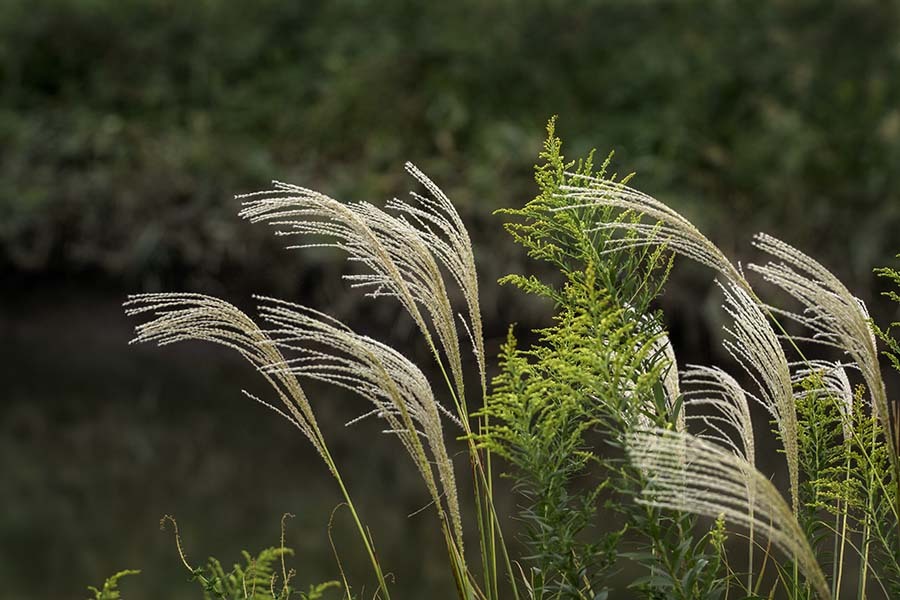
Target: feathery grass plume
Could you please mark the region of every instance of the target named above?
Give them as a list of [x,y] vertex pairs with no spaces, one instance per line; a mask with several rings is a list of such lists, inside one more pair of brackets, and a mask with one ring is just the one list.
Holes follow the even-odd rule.
[[689,434],[658,429],[630,432],[626,438],[626,447],[630,459],[648,481],[639,502],[652,506],[716,518],[722,517],[733,524],[749,528],[766,537],[779,549],[793,559],[820,600],[829,600],[831,596],[825,577],[794,513],[768,478],[731,450]]
[[609,237],[602,253],[611,254],[625,250],[662,245],[671,250],[719,272],[731,281],[749,289],[749,285],[739,270],[725,257],[723,253],[690,222],[676,211],[648,195],[619,182],[580,173],[568,173],[573,180],[583,182],[578,185],[564,185],[559,188],[566,203],[555,210],[582,210],[588,207],[606,207],[643,216],[650,220],[634,219],[604,219],[597,221],[594,227],[595,231],[624,231],[626,235],[619,237]]
[[775,421],[784,450],[789,472],[791,498],[794,511],[798,510],[799,469],[798,462],[797,420],[792,381],[787,359],[778,338],[758,304],[745,289],[736,284],[720,285],[725,298],[724,310],[733,320],[733,326],[724,329],[732,337],[723,341],[725,349],[754,381],[759,390],[759,394],[750,396],[764,407]]
[[131,295],[124,305],[129,316],[153,313],[153,319],[136,327],[136,337],[129,343],[154,342],[161,346],[183,341],[193,340],[211,342],[235,350],[256,368],[276,392],[285,410],[280,410],[275,406],[245,392],[250,397],[276,412],[297,427],[312,444],[337,482],[347,503],[378,580],[379,588],[389,598],[389,592],[379,563],[375,555],[373,542],[362,523],[335,463],[329,452],[311,406],[296,377],[286,370],[277,368],[285,364],[285,359],[269,336],[260,329],[252,319],[231,304],[216,298],[194,293],[154,293]]
[[[900,429],[896,424],[897,412],[891,409],[880,369],[876,334],[864,303],[853,295],[830,271],[809,256],[786,243],[765,234],[758,234],[754,239],[754,245],[775,259],[763,265],[750,265],[750,268],[797,300],[803,308],[803,313],[773,308],[773,312],[784,316],[806,327],[812,334],[801,339],[839,349],[848,355],[862,375],[868,393],[873,416],[878,422],[887,442],[882,448],[887,451],[894,486],[900,485]],[[877,495],[873,493],[876,480],[883,487],[886,478],[870,473],[865,483],[868,493],[862,512],[862,532],[859,594],[865,596],[867,575],[870,571],[870,547],[878,548],[879,539],[888,540],[878,532],[883,526],[884,499],[892,496],[896,503],[900,498],[894,489],[891,494],[882,489]],[[898,528],[897,505],[889,506],[894,515],[890,531]],[[898,550],[894,544],[887,541],[888,555]],[[872,439],[864,443],[878,447],[878,440]],[[845,435],[855,433],[844,427]],[[828,383],[822,383],[817,387],[826,387]]]
[[285,409],[284,411],[255,397],[251,397],[279,413],[298,428],[311,443],[333,472],[335,468],[328,457],[314,413],[302,388],[294,375],[285,372],[269,371],[270,367],[283,364],[285,359],[268,337],[247,315],[229,303],[214,297],[192,293],[153,293],[130,295],[124,306],[128,317],[153,313],[153,319],[136,327],[136,337],[129,343],[152,342],[162,346],[182,341],[195,340],[211,342],[236,350],[262,374],[276,392]]
[[[729,449],[748,463],[750,467],[755,468],[755,443],[751,412],[745,391],[731,375],[716,367],[709,367],[698,365],[689,365],[687,370],[682,373],[683,383],[689,389],[684,394],[684,411],[686,420],[703,423],[704,428],[697,436],[719,444]],[[751,522],[748,538],[748,553],[747,588],[752,589],[755,547],[755,532]],[[755,502],[752,489],[748,489],[747,494],[748,512],[753,513]],[[689,414],[687,410],[696,408],[705,411],[698,414]]]
[[[486,389],[483,339],[476,274],[470,241],[460,218],[444,194],[415,167],[407,164],[407,170],[428,189],[431,198],[415,194],[416,203],[389,202],[391,209],[399,213],[396,217],[366,202],[342,203],[314,190],[276,182],[272,190],[239,196],[244,202],[240,215],[252,222],[267,222],[276,227],[276,235],[312,236],[314,240],[290,248],[323,246],[341,249],[348,254],[350,262],[362,264],[368,272],[345,276],[352,286],[364,288],[370,297],[386,296],[396,298],[416,323],[444,376],[459,419],[467,435],[472,433],[466,401],[462,358],[456,322],[441,268],[446,268],[461,289],[468,307],[469,322],[462,320],[476,354],[483,393]],[[497,545],[505,552],[491,497],[490,456],[481,458],[470,439],[469,453],[474,471],[479,530],[483,548],[485,578],[490,581],[488,596],[498,595],[495,565]]]
[[422,309],[428,316],[434,331],[448,361],[453,382],[451,388],[461,420],[466,418],[462,361],[455,319],[439,265],[421,232],[406,219],[391,215],[367,202],[342,203],[316,191],[275,181],[273,190],[237,196],[244,201],[240,216],[254,222],[268,222],[277,229],[275,235],[294,235],[317,236],[319,240],[287,248],[334,247],[347,252],[350,261],[362,263],[370,272],[345,276],[352,286],[365,289],[370,297],[388,296],[396,298],[411,316],[425,338],[438,363],[443,369],[443,362]]
[[[895,455],[900,449],[900,432],[894,425],[880,368],[876,338],[871,327],[871,320],[863,303],[849,292],[842,282],[818,262],[786,243],[765,234],[758,234],[754,239],[755,246],[780,261],[759,265],[751,264],[750,268],[762,275],[765,280],[779,287],[800,302],[804,308],[803,314],[777,309],[772,310],[790,318],[807,327],[812,333],[811,341],[837,348],[847,353],[857,365],[866,383],[873,409],[889,439],[893,440]],[[898,458],[894,456],[894,468],[898,469]]]
[[610,219],[596,224],[596,230],[622,231],[627,235],[607,239],[605,254],[663,243],[668,248],[719,272],[727,281],[727,285],[720,285],[726,297],[726,310],[737,320],[732,332],[736,339],[725,344],[729,350],[760,386],[761,394],[759,399],[776,420],[786,453],[791,482],[792,503],[795,508],[799,475],[797,466],[796,423],[789,369],[784,352],[773,329],[742,272],[731,263],[718,248],[682,215],[650,196],[621,183],[572,172],[572,177],[585,183],[578,185],[565,185],[560,188],[568,205],[557,210],[576,210],[593,205],[641,214],[649,220]]
[[[659,402],[658,394],[635,394],[634,384],[626,378],[623,382],[625,387],[619,392],[625,397],[643,401],[643,406],[639,407],[636,420],[627,420],[627,428],[645,428],[655,426],[661,414],[672,418],[671,424],[677,431],[684,431],[686,427],[685,415],[682,404],[683,400],[680,388],[677,360],[669,336],[661,327],[658,321],[646,315],[642,315],[636,319],[651,336],[652,342],[652,350],[647,362],[657,364],[659,368],[663,405],[656,406]],[[639,345],[632,352],[639,353],[643,352]]]
[[[700,422],[707,428],[699,436],[729,448],[736,454],[748,462],[751,466],[755,466],[755,444],[752,420],[749,405],[745,391],[733,377],[719,368],[696,365],[690,365],[682,374],[682,383],[688,390],[684,392],[686,420]],[[696,408],[703,410],[713,409],[713,415],[707,412],[691,414],[686,411]],[[732,429],[731,434],[726,427]]]
[[482,392],[486,394],[486,372],[482,320],[479,297],[479,286],[472,243],[467,230],[454,205],[439,187],[412,163],[407,162],[405,166],[407,172],[428,190],[430,198],[414,192],[409,192],[415,203],[404,202],[395,198],[387,202],[386,209],[394,211],[409,220],[438,260],[447,270],[462,293],[467,307],[469,323],[460,316],[471,339],[481,379]]
[[849,441],[853,435],[853,425],[854,393],[844,364],[838,361],[814,360],[798,362],[790,363],[794,370],[792,376],[794,386],[799,388],[798,399],[807,396],[814,395],[835,399],[842,418],[843,438]]
[[[283,372],[336,385],[354,392],[373,403],[375,409],[362,416],[375,415],[388,423],[390,433],[396,434],[415,463],[438,510],[439,515],[443,520],[442,497],[446,501],[454,537],[461,557],[463,549],[462,525],[453,466],[444,443],[441,413],[445,413],[461,428],[459,421],[443,409],[435,399],[427,379],[420,369],[394,349],[373,339],[357,334],[338,321],[310,308],[270,298],[259,298],[263,303],[259,308],[262,318],[274,327],[268,333],[280,349],[290,352],[292,357],[282,363],[268,366],[265,371],[274,374]],[[438,471],[440,488],[435,480],[432,465],[420,438],[426,441]]]
[[661,332],[656,338],[656,347],[662,351],[660,359],[666,367],[663,378],[663,387],[665,391],[667,407],[670,414],[675,416],[675,428],[679,431],[684,431],[686,426],[685,415],[683,408],[677,405],[682,396],[679,384],[679,374],[677,361],[673,346],[667,333]]

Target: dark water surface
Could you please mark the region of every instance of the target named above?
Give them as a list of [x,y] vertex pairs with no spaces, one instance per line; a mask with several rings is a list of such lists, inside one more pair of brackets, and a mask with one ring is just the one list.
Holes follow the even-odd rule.
[[[0,572],[0,598],[86,598],[85,585],[99,585],[105,577],[122,568],[141,568],[142,575],[122,581],[125,598],[197,598],[199,591],[178,559],[171,531],[161,533],[158,520],[166,513],[177,516],[189,561],[196,567],[212,554],[231,566],[243,548],[254,551],[279,543],[280,515],[291,512],[286,543],[298,551],[293,563],[300,585],[339,577],[328,537],[328,521],[342,498],[324,466],[298,431],[274,414],[241,395],[241,388],[265,395],[265,384],[236,355],[198,343],[160,349],[127,345],[134,324],[121,313],[122,293],[67,294],[63,289],[43,289],[35,293],[5,294],[0,305],[0,370],[4,374],[0,421]],[[416,473],[395,440],[380,434],[375,423],[346,429],[341,424],[364,409],[359,400],[337,397],[332,388],[309,392],[360,511],[371,528],[384,563],[395,574],[399,597],[451,597],[441,541],[429,510],[408,518],[428,501]],[[369,571],[346,510],[335,513],[334,541],[353,584],[370,586]]]

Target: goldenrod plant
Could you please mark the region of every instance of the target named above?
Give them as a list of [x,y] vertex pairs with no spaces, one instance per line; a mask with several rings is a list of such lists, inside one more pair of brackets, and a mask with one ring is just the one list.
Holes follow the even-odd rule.
[[127,576],[140,574],[140,570],[123,570],[118,572],[106,579],[102,587],[98,588],[93,586],[88,586],[88,590],[93,594],[93,598],[88,600],[119,600],[122,598],[120,590],[118,588],[120,579]]
[[[402,351],[358,333],[316,308],[257,296],[259,320],[222,300],[194,293],[135,294],[125,303],[128,315],[148,317],[137,327],[136,341],[163,345],[195,339],[227,346],[245,357],[272,387],[271,398],[250,397],[288,419],[313,446],[341,491],[378,587],[366,595],[389,600],[393,591],[374,541],[304,391],[305,381],[325,382],[360,395],[372,405],[358,419],[377,419],[397,438],[420,476],[447,551],[448,595],[462,600],[599,600],[626,597],[691,600],[900,598],[900,448],[897,402],[892,402],[881,371],[880,351],[900,370],[900,343],[872,321],[864,304],[822,265],[786,243],[761,233],[752,243],[769,260],[745,268],[733,262],[678,211],[631,187],[632,177],[610,173],[612,155],[597,165],[593,155],[566,161],[553,119],[536,169],[537,197],[519,208],[503,210],[507,230],[534,262],[551,267],[555,277],[511,273],[500,281],[546,299],[556,314],[530,347],[519,347],[513,327],[503,346],[490,384],[475,253],[463,220],[442,190],[417,168],[405,166],[417,186],[407,200],[393,199],[381,207],[365,202],[344,202],[299,186],[275,183],[272,189],[242,196],[241,217],[296,240],[289,248],[335,247],[358,267],[346,277],[350,285],[369,296],[393,298],[411,318],[433,359],[433,365],[413,363]],[[722,294],[725,328],[724,348],[732,365],[680,365],[657,302],[677,258],[688,258],[710,268]],[[261,590],[272,564],[288,551],[272,548],[228,574],[216,563],[192,572],[224,586],[242,582],[237,597],[278,598],[278,589]],[[770,418],[787,474],[784,484],[760,469],[757,453],[765,427],[754,427],[754,415]],[[497,514],[494,477],[505,474],[518,496],[516,514]],[[776,287],[793,305],[774,306],[757,290],[759,283]],[[473,481],[474,498],[462,497],[457,479],[464,471]],[[450,448],[451,438],[465,442],[465,472]],[[878,273],[900,285],[900,272],[882,268]],[[246,581],[255,582],[255,596],[239,595]],[[343,572],[342,593],[353,598],[354,589]],[[470,518],[478,540],[465,539]],[[517,536],[503,535],[517,521]]]

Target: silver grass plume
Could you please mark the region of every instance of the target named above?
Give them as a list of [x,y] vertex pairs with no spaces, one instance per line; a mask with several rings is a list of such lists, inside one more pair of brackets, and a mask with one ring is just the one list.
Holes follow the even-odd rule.
[[715,518],[722,517],[728,522],[751,529],[771,540],[772,544],[792,558],[820,600],[829,600],[831,596],[827,582],[803,531],[790,507],[767,477],[734,452],[692,435],[657,428],[627,434],[626,447],[630,460],[644,475],[648,483],[638,501],[651,506]]
[[720,285],[725,298],[724,310],[733,320],[733,326],[724,329],[732,337],[723,342],[724,347],[754,381],[759,390],[759,395],[750,395],[768,411],[776,423],[784,450],[789,473],[791,497],[794,511],[798,511],[799,464],[798,427],[792,381],[788,363],[778,337],[772,328],[768,319],[754,299],[740,286],[734,284]]
[[648,195],[622,183],[575,173],[566,173],[572,177],[586,182],[584,186],[561,186],[566,198],[573,204],[560,210],[568,210],[593,206],[606,206],[647,216],[650,222],[623,220],[597,224],[595,230],[621,230],[632,235],[607,240],[608,247],[603,252],[608,253],[651,245],[663,244],[669,249],[719,272],[729,279],[748,287],[742,275],[724,255],[718,247],[707,238],[689,221],[670,207]]
[[486,374],[482,319],[479,298],[478,279],[472,242],[467,230],[454,205],[439,187],[411,162],[406,162],[405,170],[427,189],[429,193],[427,197],[411,191],[410,196],[416,203],[404,202],[395,198],[387,202],[386,208],[399,214],[410,221],[431,251],[447,270],[462,293],[467,306],[469,322],[463,322],[470,337],[480,374],[482,392],[486,394]]
[[[666,401],[666,406],[671,416],[675,414],[677,400],[681,394],[679,380],[677,360],[669,337],[666,332],[660,331],[652,338],[652,354],[655,360],[661,361],[664,369],[662,377],[662,383]],[[652,425],[651,418],[642,411],[637,410],[637,426],[644,428]],[[683,408],[678,413],[674,426],[677,431],[685,431],[685,414]],[[626,381],[628,388],[622,391],[625,397],[631,398],[633,394],[633,382]],[[653,410],[653,402],[649,398],[646,402],[646,408]],[[641,315],[641,321],[650,322],[646,315]],[[641,351],[639,347],[634,349],[636,354]]]
[[[617,360],[626,357],[650,357],[654,364],[659,367],[659,380],[663,387],[666,407],[670,414],[674,414],[676,402],[680,393],[676,360],[673,348],[666,332],[660,329],[647,338],[636,342],[629,353],[621,353],[615,350],[610,350],[610,358]],[[619,394],[628,401],[622,415],[629,428],[646,428],[653,425],[653,419],[648,415],[656,412],[656,406],[652,398],[644,398],[642,402],[635,392],[636,382],[628,377],[615,377],[618,386],[616,390],[610,389],[607,393]],[[673,426],[680,431],[686,429],[682,410]],[[654,324],[645,314],[637,317],[641,322]],[[636,314],[629,306],[626,311],[631,314]],[[605,402],[598,396],[593,397],[598,402]]]
[[795,386],[799,386],[811,378],[817,384],[816,388],[798,392],[799,397],[805,397],[811,394],[817,394],[833,398],[836,402],[841,415],[844,440],[851,440],[853,432],[853,414],[854,396],[852,387],[844,364],[825,360],[810,360],[790,364],[795,370],[792,375]]
[[[765,280],[777,286],[799,301],[804,308],[803,314],[775,309],[780,314],[788,317],[807,327],[812,333],[811,341],[837,348],[848,354],[857,365],[866,383],[873,409],[889,439],[893,439],[896,453],[899,432],[895,430],[880,369],[876,340],[871,328],[869,315],[862,301],[852,295],[836,277],[818,262],[786,243],[766,234],[757,234],[753,245],[780,261],[759,265],[750,265],[751,269],[761,274]],[[896,468],[897,456],[892,453]]]
[[[663,384],[666,394],[667,405],[671,413],[674,414],[676,403],[681,393],[679,382],[679,373],[677,361],[673,346],[668,335],[664,333],[657,338],[658,343],[663,347],[663,358],[667,365],[665,374],[663,380]],[[677,431],[685,431],[685,414],[683,408],[678,411],[675,426]]]
[[[665,395],[666,405],[670,415],[674,415],[677,401],[681,393],[679,382],[679,375],[677,359],[670,337],[657,320],[648,314],[639,314],[634,307],[626,302],[625,311],[628,316],[637,320],[640,324],[642,329],[652,334],[649,342],[637,343],[632,353],[636,356],[645,353],[642,344],[649,343],[651,358],[662,366],[662,377],[661,381]],[[651,419],[643,411],[637,410],[636,426],[645,428],[652,425]],[[685,431],[684,411],[680,410],[674,425],[677,431]],[[633,397],[633,382],[626,380],[626,389],[621,391],[628,399]],[[647,399],[645,408],[654,410],[652,399]]]
[[605,206],[646,216],[649,222],[620,219],[596,224],[596,230],[621,230],[627,235],[607,241],[607,252],[660,244],[684,256],[713,269],[725,278],[727,285],[720,284],[726,297],[726,309],[737,322],[732,331],[735,339],[726,343],[726,347],[758,384],[762,393],[760,401],[777,421],[786,453],[791,483],[792,506],[798,507],[798,469],[797,427],[789,367],[777,336],[742,272],[730,262],[716,245],[707,238],[689,221],[676,211],[650,196],[621,183],[570,173],[586,183],[582,186],[562,186],[565,196],[573,204],[561,210],[592,206]]
[[[695,365],[689,365],[687,370],[682,373],[683,383],[688,390],[684,394],[684,406],[683,411],[687,422],[700,422],[704,428],[697,436],[720,445],[744,460],[750,467],[755,469],[755,443],[751,412],[745,391],[733,377],[720,368]],[[748,583],[753,573],[755,537],[754,525],[750,522],[748,540]],[[755,491],[748,486],[746,499],[748,514],[752,517],[755,512]],[[703,410],[697,414],[690,414],[695,409]]]
[[347,252],[350,262],[358,262],[367,267],[369,273],[345,276],[354,286],[366,289],[369,297],[388,296],[396,298],[413,319],[440,364],[441,358],[424,314],[427,314],[448,362],[459,402],[464,402],[463,372],[459,341],[453,312],[439,266],[426,240],[410,220],[391,215],[369,203],[363,202],[343,203],[313,190],[275,181],[274,189],[238,196],[245,201],[239,215],[253,222],[268,222],[277,228],[276,235],[304,235],[318,237],[316,241],[288,247],[292,249],[315,247],[334,247]]
[[[702,423],[705,429],[699,436],[728,448],[748,462],[751,466],[755,466],[755,444],[751,413],[746,394],[740,385],[731,375],[719,368],[696,365],[690,365],[682,374],[682,382],[687,389],[684,393],[686,420]],[[690,414],[688,410],[698,409],[697,414]]]
[[[375,408],[363,416],[376,416],[388,422],[390,433],[396,434],[417,466],[441,518],[443,514],[441,497],[445,499],[460,557],[463,549],[462,525],[453,466],[445,445],[441,418],[442,408],[434,397],[429,382],[420,369],[393,348],[371,338],[355,333],[340,322],[318,311],[288,302],[267,298],[259,298],[263,303],[259,308],[261,316],[275,328],[267,332],[277,347],[290,352],[291,358],[279,364],[268,365],[266,372],[273,374],[285,373],[325,382],[350,390],[371,402]],[[440,488],[432,472],[432,459],[436,466],[440,483]],[[428,458],[421,439],[426,441],[432,458]]]
[[153,313],[153,319],[136,327],[136,337],[129,343],[152,342],[162,346],[182,341],[195,340],[211,342],[236,350],[260,372],[276,392],[285,410],[281,410],[255,397],[250,396],[277,412],[294,424],[313,445],[330,469],[334,468],[329,458],[312,409],[305,394],[296,377],[289,373],[270,368],[284,363],[285,359],[266,334],[244,313],[232,305],[220,299],[196,293],[151,293],[147,294],[130,295],[124,305],[129,316]]

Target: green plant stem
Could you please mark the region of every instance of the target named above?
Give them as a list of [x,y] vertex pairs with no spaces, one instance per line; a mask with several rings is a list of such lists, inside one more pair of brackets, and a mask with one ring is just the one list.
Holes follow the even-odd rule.
[[[869,562],[871,516],[875,500],[874,496],[875,484],[873,480],[874,470],[870,469],[867,479],[867,500],[865,512],[865,517],[861,544],[862,542],[858,596],[860,598],[865,598],[868,572],[869,568]],[[874,456],[874,451],[877,441],[876,430],[873,430],[871,442]]]
[[[843,566],[846,544],[847,529],[849,506],[844,502],[843,513],[841,510],[841,503],[838,499],[837,506],[836,523],[835,528],[841,532],[835,536],[835,543],[833,575],[832,579],[833,593],[833,598],[836,600],[839,598],[843,572]],[[846,462],[845,480],[849,481],[851,474],[851,469],[849,456]]]
[[[490,451],[486,451],[485,461],[481,461],[481,455],[474,442],[463,389],[456,392],[439,352],[430,335],[427,335],[426,341],[435,359],[458,413],[468,444],[468,450],[473,471],[476,518],[479,535],[479,546],[482,556],[484,587],[488,600],[499,600],[499,589],[497,572],[496,541],[498,537],[506,559],[506,564],[515,599],[519,598],[515,582],[515,574],[508,556],[498,518],[493,503],[493,492]],[[485,406],[487,402],[486,385],[482,384],[482,389]],[[486,506],[491,514],[485,515]],[[485,420],[485,429],[489,424]]]
[[[496,597],[499,598],[499,590],[496,563],[496,525],[494,519],[489,519],[489,560],[491,567],[493,590]],[[492,463],[490,449],[485,449],[486,483],[487,497],[493,499],[493,486]],[[485,415],[479,425],[479,430],[482,431],[489,429],[489,416]],[[483,388],[483,405],[487,407],[487,397],[486,388]]]
[[337,482],[354,521],[376,575],[379,587],[383,591],[385,600],[390,600],[390,594],[380,565],[377,559],[372,541],[363,525],[348,491],[329,451],[323,440],[322,446],[327,463]]
[[[515,573],[510,559],[497,512],[493,502],[493,496],[489,494],[484,496],[487,505],[489,509],[491,531],[495,531],[499,542],[499,546],[502,551],[507,572],[509,576],[510,583],[515,600],[520,598],[516,584]],[[470,435],[468,439],[470,455],[477,473],[476,482],[476,487],[479,483],[487,489],[490,489],[485,471],[473,438]],[[491,560],[496,562],[496,555],[491,555]],[[493,579],[496,583],[496,572]]]
[[753,522],[754,515],[753,504],[752,500],[749,504],[750,508],[750,522],[748,540],[748,561],[747,584],[747,588],[748,590],[752,589],[753,583],[753,570],[755,542],[754,541],[754,520]]

